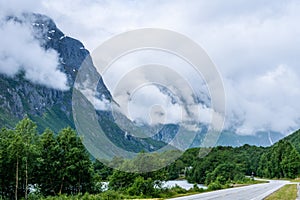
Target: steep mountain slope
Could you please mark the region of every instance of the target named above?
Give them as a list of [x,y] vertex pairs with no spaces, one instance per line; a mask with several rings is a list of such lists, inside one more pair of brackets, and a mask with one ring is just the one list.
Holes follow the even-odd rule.
[[[56,132],[68,125],[75,129],[72,113],[72,88],[78,71],[83,61],[87,61],[91,66],[92,74],[100,79],[97,86],[97,92],[101,98],[105,98],[108,102],[112,100],[110,93],[104,84],[101,77],[93,66],[88,50],[84,48],[83,44],[79,41],[64,35],[56,26],[54,22],[49,17],[39,14],[25,14],[20,17],[8,17],[7,20],[14,20],[15,23],[25,23],[31,25],[36,39],[40,41],[42,47],[47,50],[50,49],[57,51],[59,55],[59,69],[67,75],[69,90],[65,91],[54,89],[29,81],[25,77],[25,71],[21,71],[14,77],[10,77],[0,73],[0,127],[6,126],[12,129],[17,121],[27,115],[37,123],[39,132],[42,132],[47,126]],[[125,132],[116,125],[111,117],[111,113],[99,110],[97,113],[100,124],[105,124],[104,130],[115,143],[118,146],[130,151],[139,152],[143,150],[148,151],[154,150],[164,145],[164,143],[158,141],[141,139],[133,137],[125,137]]]
[[[0,76],[1,87],[0,102],[1,111],[8,116],[1,120],[1,126],[12,126],[17,119],[22,119],[26,113],[38,123],[38,127],[41,132],[46,126],[57,132],[62,128],[69,125],[69,126],[74,127],[72,120],[71,100],[72,96],[71,90],[63,91],[49,88],[29,81],[24,78],[26,72],[21,71],[14,77],[8,77],[2,74]],[[72,87],[78,70],[82,62],[90,53],[84,48],[82,43],[77,40],[66,36],[58,29],[53,21],[46,16],[37,14],[25,14],[18,18],[14,17],[8,17],[7,20],[11,20],[17,23],[31,25],[35,37],[46,50],[51,49],[56,50],[60,56],[59,69],[67,75],[68,81],[68,85]],[[109,94],[109,91],[104,87],[102,93]],[[101,82],[99,83],[105,85]]]

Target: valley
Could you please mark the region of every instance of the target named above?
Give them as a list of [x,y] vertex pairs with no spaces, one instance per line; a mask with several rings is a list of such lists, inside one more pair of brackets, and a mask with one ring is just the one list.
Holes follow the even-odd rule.
[[[300,130],[294,131],[296,123],[292,122],[293,127],[288,127],[291,133],[279,131],[284,125],[278,121],[278,129],[271,128],[271,123],[241,132],[240,128],[244,122],[247,126],[261,117],[263,109],[253,109],[257,118],[249,117],[251,123],[247,124],[246,116],[228,125],[226,120],[223,129],[219,132],[213,129],[204,116],[205,112],[216,112],[211,108],[210,95],[205,93],[189,96],[193,106],[200,106],[204,119],[185,122],[179,121],[173,115],[167,116],[174,120],[152,123],[131,119],[130,113],[123,112],[115,97],[114,91],[109,90],[105,80],[97,70],[91,55],[82,42],[67,35],[61,31],[50,17],[37,13],[25,12],[19,15],[9,15],[2,20],[3,24],[21,27],[27,27],[30,32],[30,42],[47,55],[43,57],[44,65],[39,66],[32,61],[29,66],[19,64],[15,73],[7,73],[4,69],[0,73],[0,199],[46,199],[50,200],[63,199],[136,199],[146,198],[169,199],[246,199],[263,199],[285,185],[291,183],[285,179],[298,181],[300,177]],[[171,101],[165,104],[177,111],[178,104],[186,110],[179,110],[193,119],[199,119],[191,112],[199,108],[187,109],[189,105],[158,84],[153,84],[152,92],[149,96],[143,95],[138,105],[144,103],[153,100],[162,95],[164,100]],[[55,68],[50,76],[45,75],[43,69],[51,68],[46,59],[53,56],[57,58]],[[154,103],[148,110],[156,115],[165,116],[164,109],[159,110],[160,106]],[[209,146],[203,145],[206,138],[214,140]],[[0,51],[0,60],[7,61],[7,56]],[[125,90],[123,91],[130,99],[135,97]],[[64,84],[60,84],[58,77],[65,80]],[[82,67],[86,67],[87,71],[82,72]],[[7,65],[3,69],[12,67]],[[159,95],[153,95],[158,91]],[[178,133],[182,136],[177,138]],[[215,136],[210,138],[209,134]]]

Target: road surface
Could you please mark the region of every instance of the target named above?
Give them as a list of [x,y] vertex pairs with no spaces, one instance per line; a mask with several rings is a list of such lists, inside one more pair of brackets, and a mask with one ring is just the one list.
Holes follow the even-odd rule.
[[283,186],[289,183],[289,181],[276,180],[272,180],[268,183],[257,184],[246,186],[240,187],[221,190],[215,191],[199,194],[189,196],[174,198],[170,199],[172,200],[246,200],[244,199],[251,200],[261,200],[267,196],[274,192]]

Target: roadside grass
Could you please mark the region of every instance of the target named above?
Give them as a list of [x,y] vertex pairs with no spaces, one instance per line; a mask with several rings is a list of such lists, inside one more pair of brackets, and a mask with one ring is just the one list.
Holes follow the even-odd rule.
[[290,184],[283,186],[283,187],[270,195],[263,200],[295,200],[297,196],[297,185],[295,184]]
[[293,179],[291,178],[273,178],[269,180],[284,180],[292,182],[300,182],[300,177],[298,177]]
[[125,193],[110,190],[97,194],[92,194],[84,193],[86,194],[77,195],[71,196],[73,195],[66,196],[68,195],[52,196],[44,197],[37,195],[32,194],[29,199],[32,200],[80,200],[78,199],[88,200],[117,199],[130,200],[134,199],[135,200],[160,200],[177,197],[187,196],[201,193],[206,192],[222,189],[245,186],[255,184],[261,183],[265,183],[267,181],[256,180],[252,180],[248,180],[243,182],[236,181],[238,182],[232,182],[225,185],[220,185],[220,188],[216,188],[210,187],[207,189],[199,188],[196,186],[188,190],[186,190],[182,188],[177,185],[171,188],[167,188],[163,190],[162,190],[160,194],[155,194],[159,197],[154,198],[143,196],[144,195],[138,196],[131,196]]
[[205,192],[209,192],[211,190],[205,190],[202,192],[189,192],[182,194],[176,194],[172,196],[166,198],[172,198],[181,197],[193,195],[198,194]]
[[292,182],[300,182],[300,177],[290,180]]
[[237,182],[233,184],[232,183],[232,187],[239,187],[251,185],[256,184],[267,183],[270,181],[264,180],[250,180],[246,182],[239,182],[241,183]]

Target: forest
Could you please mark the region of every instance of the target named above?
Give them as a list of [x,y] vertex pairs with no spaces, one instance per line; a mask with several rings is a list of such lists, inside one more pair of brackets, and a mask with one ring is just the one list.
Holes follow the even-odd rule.
[[[191,183],[199,183],[207,185],[209,190],[213,190],[232,187],[236,184],[247,183],[256,183],[247,176],[255,175],[259,177],[270,178],[295,178],[300,176],[300,153],[290,141],[284,139],[269,147],[259,147],[247,145],[239,147],[227,147],[221,146],[210,148],[192,148],[183,152],[172,150],[158,154],[141,152],[137,157],[131,160],[127,160],[121,157],[115,157],[112,161],[97,160],[89,154],[82,143],[81,138],[77,136],[76,131],[68,127],[63,129],[56,134],[48,128],[39,135],[36,124],[30,118],[26,117],[18,123],[14,129],[3,128],[0,132],[0,194],[2,199],[54,199],[58,197],[72,198],[101,199],[112,198],[110,199],[157,197],[163,198],[182,193],[188,193],[205,192],[196,185],[189,192],[179,187],[167,188],[162,187],[163,181],[178,179],[186,179]],[[143,170],[150,164],[162,165],[161,169],[153,172],[135,173]],[[166,163],[178,153],[183,153],[181,157],[174,162],[164,167]],[[121,170],[129,167],[133,169],[131,173]],[[108,189],[104,189],[104,182],[109,182]]]

